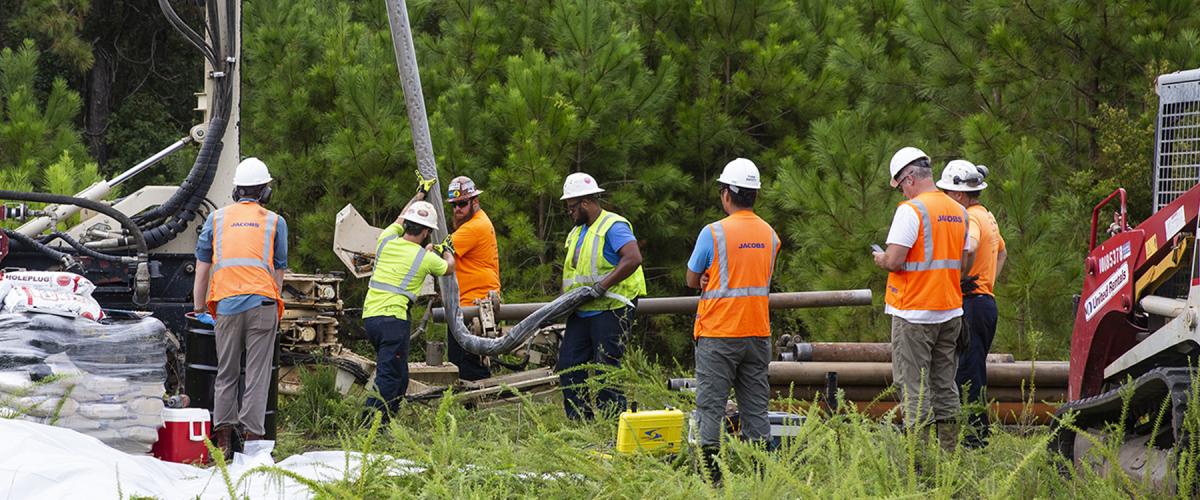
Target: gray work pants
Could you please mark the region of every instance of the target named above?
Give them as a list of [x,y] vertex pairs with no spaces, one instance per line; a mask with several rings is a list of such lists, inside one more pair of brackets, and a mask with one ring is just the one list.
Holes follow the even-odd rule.
[[[265,435],[265,420],[276,334],[278,324],[277,307],[272,300],[270,305],[258,306],[238,314],[217,316],[215,329],[218,369],[214,390],[214,421],[215,425],[228,424],[239,424],[250,434]],[[242,399],[238,401],[238,385],[243,352],[245,356],[245,385]]]
[[730,388],[734,389],[738,405],[743,439],[764,442],[770,439],[770,424],[768,418],[768,405],[770,394],[768,371],[771,353],[770,337],[717,338],[699,337],[695,347],[697,390],[696,395],[700,442],[701,446],[719,446]]
[[955,348],[961,331],[962,321],[958,316],[943,323],[929,324],[911,323],[899,317],[892,316],[891,345],[893,353],[893,378],[902,395],[902,410],[906,426],[925,425],[935,420],[939,421],[956,419],[960,406],[958,388],[955,382],[958,358]]

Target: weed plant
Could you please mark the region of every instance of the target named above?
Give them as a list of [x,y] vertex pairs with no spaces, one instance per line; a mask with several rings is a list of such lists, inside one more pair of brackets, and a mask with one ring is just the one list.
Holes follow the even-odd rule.
[[[332,389],[332,372],[320,371],[307,375],[301,395],[282,401],[283,420],[276,457],[314,449],[343,449],[357,452],[347,460],[364,460],[361,472],[332,483],[306,483],[319,497],[334,498],[810,498],[1138,498],[1188,497],[1195,490],[1200,448],[1194,441],[1182,446],[1175,459],[1179,465],[1174,479],[1181,493],[1171,493],[1118,471],[1088,464],[1076,465],[1047,450],[1053,436],[1047,426],[995,427],[986,449],[942,451],[934,440],[852,411],[830,415],[805,402],[778,400],[774,403],[806,416],[798,437],[772,452],[737,441],[727,442],[717,462],[724,474],[723,484],[715,488],[699,470],[697,450],[689,447],[673,455],[623,455],[615,453],[616,420],[576,422],[565,419],[559,395],[523,399],[518,404],[473,411],[449,396],[429,404],[408,404],[385,426],[377,420],[364,423],[359,415],[364,393],[343,397]],[[621,368],[604,370],[592,383],[615,383],[645,409],[673,406],[689,411],[693,406],[691,394],[666,390],[667,377],[691,375],[678,366],[668,368],[633,348]],[[1184,427],[1193,436],[1200,428],[1200,383],[1194,384]],[[1098,455],[1116,459],[1121,429],[1115,428],[1094,444]],[[264,467],[255,473],[282,476],[284,472]],[[1063,427],[1076,430],[1069,415],[1060,422]]]

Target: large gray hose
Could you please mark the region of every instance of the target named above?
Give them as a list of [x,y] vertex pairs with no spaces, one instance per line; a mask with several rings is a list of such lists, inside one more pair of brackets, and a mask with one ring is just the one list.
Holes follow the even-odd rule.
[[[445,220],[442,196],[431,140],[405,0],[386,0],[391,33],[401,82],[405,97],[407,114],[410,122],[419,172],[424,179],[435,181],[426,199],[443,213],[438,219],[438,226],[433,233],[435,241],[440,241],[448,235],[447,225]],[[514,326],[503,337],[491,338],[472,335],[465,325],[459,305],[459,286],[453,273],[438,278],[442,300],[448,317],[453,317],[454,321],[447,321],[449,332],[464,350],[477,355],[492,355],[508,352],[522,344],[540,328],[590,300],[591,294],[587,289],[576,289],[561,296]]]

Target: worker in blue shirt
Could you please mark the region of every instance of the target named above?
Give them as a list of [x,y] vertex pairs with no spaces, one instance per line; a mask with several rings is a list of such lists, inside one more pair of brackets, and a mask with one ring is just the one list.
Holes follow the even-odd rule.
[[[578,172],[566,177],[562,198],[575,225],[567,237],[563,267],[563,292],[582,287],[589,290],[592,299],[582,305],[566,320],[566,329],[560,347],[558,365],[566,415],[572,419],[593,419],[593,410],[583,386],[589,376],[588,371],[577,367],[591,363],[619,366],[625,350],[625,340],[632,327],[637,298],[646,292],[641,253],[628,220],[601,207],[596,195],[604,191],[589,174]],[[620,390],[614,387],[606,387],[596,393],[596,403],[602,413],[613,416],[624,408],[625,400]]]
[[[272,179],[265,164],[256,158],[246,158],[235,169],[233,199],[238,202],[212,212],[203,225],[195,253],[197,263],[193,291],[193,301],[197,314],[215,316],[214,329],[218,365],[213,391],[213,436],[217,446],[227,453],[233,450],[233,434],[239,431],[242,441],[260,440],[266,436],[265,419],[278,326],[284,310],[281,294],[283,276],[287,267],[287,226],[284,218],[262,206],[270,199]],[[238,384],[244,372],[244,383]]]

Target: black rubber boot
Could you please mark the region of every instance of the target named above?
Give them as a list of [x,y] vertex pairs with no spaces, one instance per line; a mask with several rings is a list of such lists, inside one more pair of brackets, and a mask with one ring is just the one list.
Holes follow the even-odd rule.
[[714,487],[720,487],[722,482],[722,474],[717,459],[720,448],[717,446],[706,446],[701,449],[704,470],[708,473],[710,481]]

